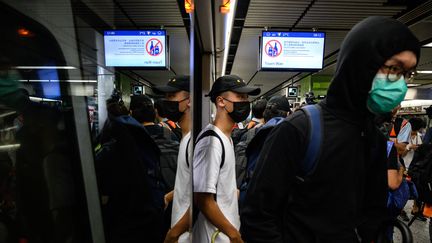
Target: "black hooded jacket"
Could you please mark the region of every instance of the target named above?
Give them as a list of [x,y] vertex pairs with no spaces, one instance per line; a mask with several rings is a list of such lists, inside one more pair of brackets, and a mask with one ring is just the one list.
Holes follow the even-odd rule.
[[343,243],[358,242],[358,235],[366,242],[370,242],[385,219],[387,195],[387,175],[386,140],[373,123],[373,116],[368,110],[366,104],[373,78],[385,61],[404,50],[411,50],[419,57],[420,46],[418,40],[405,25],[393,19],[381,17],[369,17],[353,27],[346,37],[339,52],[337,68],[326,99],[318,105],[322,106],[323,138],[320,155],[315,168],[305,182],[300,183],[294,178],[300,174],[299,163],[303,159],[307,146],[309,134],[308,119],[303,112],[296,112],[272,131],[263,148],[241,212],[241,231],[243,239],[248,243],[263,242],[293,242],[297,243],[310,242],[339,242]]

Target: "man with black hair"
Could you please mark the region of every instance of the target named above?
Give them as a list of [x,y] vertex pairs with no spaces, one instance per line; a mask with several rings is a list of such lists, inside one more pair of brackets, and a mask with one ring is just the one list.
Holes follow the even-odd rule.
[[421,118],[415,117],[410,119],[409,118],[409,123],[411,126],[411,133],[409,134],[409,138],[408,145],[406,145],[406,149],[402,155],[403,157],[403,161],[405,165],[405,168],[408,169],[410,165],[414,155],[414,153],[418,147],[422,144],[422,140],[421,136],[419,132],[422,128],[425,128],[425,123]]
[[150,242],[161,242],[163,235],[163,201],[166,188],[160,177],[159,173],[155,173],[160,167],[160,151],[154,140],[142,124],[148,116],[138,108],[147,102],[137,102],[142,97],[132,98],[131,106],[133,115],[141,121],[139,122],[129,115],[129,111],[125,114],[123,106],[116,98],[111,99],[107,109],[113,108],[98,140],[99,144],[95,150],[95,167],[99,190],[101,197],[101,206],[107,242],[115,243],[126,242],[138,242],[144,233]]
[[247,127],[247,129],[250,129],[254,127],[258,126],[258,127],[264,124],[264,120],[263,115],[265,108],[266,110],[267,101],[264,99],[260,99],[252,104],[252,113],[253,117],[251,121],[249,123]]
[[263,117],[266,124],[272,119],[276,117],[280,117],[284,118],[288,116],[291,112],[290,104],[289,103],[288,99],[284,96],[273,96],[268,102],[265,109],[263,113]]
[[180,141],[181,137],[181,130],[177,125],[176,123],[168,119],[165,113],[165,111],[163,107],[164,99],[160,98],[159,98],[155,100],[154,104],[156,121],[158,123],[162,126],[167,128],[174,132],[174,133],[178,138]]
[[144,95],[131,96],[130,110],[132,118],[134,118],[144,126],[148,132],[152,137],[162,135],[167,135],[167,137],[173,140],[178,141],[178,137],[169,129],[160,125],[155,123],[156,115],[155,109],[152,100],[148,96]]
[[426,129],[427,129],[423,138],[423,142],[424,144],[428,144],[432,142],[432,127],[429,126],[430,122],[432,119],[432,105],[427,108],[425,108],[427,116],[428,116],[429,120],[428,124],[426,125]]
[[242,121],[246,119],[250,112],[250,103],[248,100],[248,95],[257,95],[261,92],[259,88],[248,87],[243,79],[235,75],[227,75],[218,78],[213,85],[211,90],[208,95],[213,103],[216,105],[216,113],[214,124],[208,124],[198,136],[194,152],[193,167],[193,181],[194,199],[200,212],[193,229],[194,235],[194,242],[207,243],[213,242],[220,243],[242,243],[243,241],[239,232],[240,222],[238,210],[238,194],[236,185],[234,149],[231,134],[234,124]]
[[[322,138],[318,154],[311,169],[302,164],[311,155],[307,149],[312,142],[310,134],[315,136],[313,127],[309,126],[309,116],[303,112],[297,112],[276,127],[270,134],[261,152],[253,178],[247,192],[241,215],[242,223],[242,234],[248,243],[269,242],[277,243],[288,242],[310,242],[355,243],[361,237],[363,242],[375,241],[379,230],[383,226],[386,219],[388,186],[387,179],[387,140],[373,122],[375,115],[389,112],[403,100],[407,91],[406,81],[411,78],[420,56],[420,45],[418,40],[408,27],[397,20],[385,17],[369,17],[354,26],[345,38],[340,48],[335,75],[328,90],[326,99],[314,106],[321,116]],[[336,214],[334,210],[334,205],[338,205]]]
[[192,148],[191,141],[190,124],[191,126],[190,77],[185,75],[180,75],[173,78],[164,86],[159,86],[155,87],[156,90],[165,94],[165,99],[160,100],[162,105],[166,111],[166,116],[171,120],[179,124],[181,128],[182,136],[180,144],[177,162],[177,169],[174,190],[168,193],[165,197],[166,204],[172,201],[171,227],[166,235],[164,243],[175,243],[173,242],[185,243],[190,242],[190,236],[188,231],[190,222],[189,217],[190,205],[192,194],[191,186],[192,180],[190,164],[192,151],[187,151]]

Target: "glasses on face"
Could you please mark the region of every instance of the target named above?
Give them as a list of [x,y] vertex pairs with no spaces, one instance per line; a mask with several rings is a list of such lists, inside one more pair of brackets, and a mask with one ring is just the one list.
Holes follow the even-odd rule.
[[393,66],[383,65],[384,68],[388,70],[387,74],[387,78],[388,80],[393,82],[399,80],[403,75],[407,82],[411,82],[414,78],[416,74],[415,70],[406,70],[399,66]]

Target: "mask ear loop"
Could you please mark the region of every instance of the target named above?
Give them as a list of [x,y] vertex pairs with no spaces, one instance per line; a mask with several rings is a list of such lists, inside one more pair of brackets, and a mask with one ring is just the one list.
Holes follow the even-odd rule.
[[[184,101],[190,98],[190,96],[180,101],[179,100],[179,104]],[[188,109],[190,108],[186,107],[187,108],[183,111],[180,111],[179,109],[179,111],[183,113]]]
[[[220,96],[223,100],[227,100],[228,102],[235,103],[231,101],[221,96]],[[224,108],[225,110],[228,114],[230,113],[232,112],[230,112],[226,109],[226,105]],[[233,109],[234,109],[234,108],[233,107]]]

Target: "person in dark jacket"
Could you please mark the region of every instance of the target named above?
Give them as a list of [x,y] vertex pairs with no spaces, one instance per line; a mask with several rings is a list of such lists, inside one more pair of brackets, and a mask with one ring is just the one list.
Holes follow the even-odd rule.
[[143,126],[131,116],[123,115],[111,119],[101,136],[100,142],[102,146],[96,151],[95,162],[96,174],[101,201],[101,205],[106,241],[108,243],[132,243],[145,241],[150,242],[163,242],[163,225],[162,225],[165,189],[158,173],[160,152],[156,144]]
[[310,130],[307,116],[302,112],[296,112],[274,129],[269,135],[260,155],[241,213],[241,232],[244,240],[249,243],[264,242],[278,243],[283,242],[339,242],[343,243],[358,242],[371,242],[386,219],[386,207],[388,187],[387,178],[386,140],[373,123],[374,114],[389,112],[403,100],[407,89],[405,81],[410,78],[419,58],[420,46],[418,40],[405,25],[393,19],[382,17],[369,17],[353,27],[344,40],[339,53],[336,72],[328,91],[327,98],[318,104],[321,108],[322,124],[322,141],[318,158],[311,174],[298,181],[302,173],[300,164],[305,156]]

